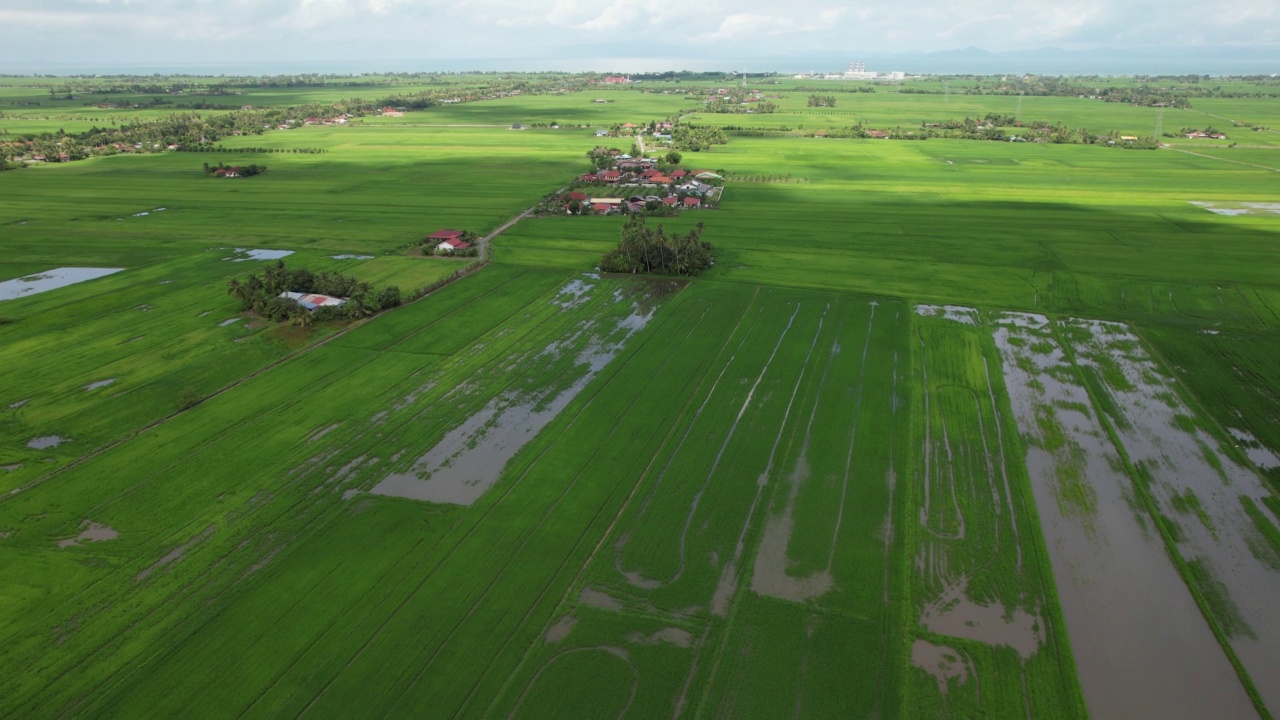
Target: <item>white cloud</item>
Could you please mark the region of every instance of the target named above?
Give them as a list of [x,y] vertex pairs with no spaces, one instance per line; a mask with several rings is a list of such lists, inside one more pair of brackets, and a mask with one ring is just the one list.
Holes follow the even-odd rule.
[[[537,4],[521,0],[0,0],[0,25],[6,29],[6,42],[0,46],[0,65],[40,62],[197,62],[212,58],[288,57],[297,59],[345,57],[559,57],[597,53],[617,56],[766,57],[859,56],[900,52],[926,52],[975,46],[998,51],[1057,46],[1067,48],[1174,46],[1181,44],[1275,47],[1280,44],[1280,4],[1272,0],[1243,0],[1212,7],[1189,0],[1032,0],[993,6],[942,0],[917,0],[913,4],[850,4],[833,0],[698,0],[692,4],[661,0],[557,0]],[[215,48],[191,40],[216,39],[225,44]]]

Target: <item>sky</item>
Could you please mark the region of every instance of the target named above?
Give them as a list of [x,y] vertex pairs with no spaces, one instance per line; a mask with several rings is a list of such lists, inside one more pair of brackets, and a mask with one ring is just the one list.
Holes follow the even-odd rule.
[[1101,51],[1196,59],[1238,54],[1280,66],[1280,3],[1275,0],[1233,0],[1222,5],[1195,0],[1024,0],[996,3],[920,0],[858,4],[828,0],[289,0],[0,0],[0,27],[6,30],[0,48],[0,73],[38,68],[209,67],[310,65],[326,71],[339,64],[378,69],[464,69],[470,61],[479,69],[498,69],[504,59],[515,69],[570,69],[625,70],[719,67],[744,60],[788,64],[871,58],[886,62],[937,52],[976,48],[996,54],[1052,48],[1084,54]]

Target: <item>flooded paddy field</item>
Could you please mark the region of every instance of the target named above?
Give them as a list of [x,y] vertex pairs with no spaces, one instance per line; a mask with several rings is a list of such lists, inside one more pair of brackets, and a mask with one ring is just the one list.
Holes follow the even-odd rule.
[[1222,653],[1192,594],[1169,559],[1164,544],[1092,402],[1081,374],[1065,350],[1049,319],[1038,314],[991,314],[990,318],[1012,409],[1026,444],[1026,462],[1087,706],[1096,717],[1136,717],[1149,713],[1168,718],[1198,718],[1215,715],[1248,716],[1253,709],[1226,655]]
[[[127,267],[127,271],[0,304],[0,640],[10,672],[0,678],[0,715],[7,717],[299,717],[1246,717],[1273,693],[1273,628],[1258,606],[1280,546],[1273,460],[1280,448],[1280,292],[1274,215],[1223,215],[1187,203],[1210,196],[1260,203],[1274,173],[1209,157],[1032,143],[896,142],[737,135],[703,159],[734,177],[788,177],[805,182],[730,182],[721,209],[662,220],[670,233],[703,221],[717,265],[690,283],[589,274],[618,236],[617,217],[530,217],[494,241],[489,265],[420,301],[354,326],[272,327],[239,315],[225,283],[276,260],[412,291],[466,264],[403,254],[439,227],[490,231],[579,173],[594,133],[584,129],[506,131],[532,117],[619,122],[666,116],[688,104],[677,97],[605,87],[601,106],[537,94],[414,111],[404,119],[224,139],[218,155],[189,152],[97,159],[0,174],[5,281],[57,267]],[[273,152],[271,172],[248,183],[208,183],[200,162],[261,160],[235,148],[327,148],[328,154]],[[1104,129],[1150,128],[1150,108],[1027,97],[1078,118],[1105,104]],[[749,122],[848,125],[848,115],[781,114]],[[1008,98],[966,97],[987,111],[1007,112]],[[779,103],[801,110],[806,98],[783,83]],[[465,114],[502,127],[445,128]],[[878,101],[909,95],[858,95],[874,119]]]

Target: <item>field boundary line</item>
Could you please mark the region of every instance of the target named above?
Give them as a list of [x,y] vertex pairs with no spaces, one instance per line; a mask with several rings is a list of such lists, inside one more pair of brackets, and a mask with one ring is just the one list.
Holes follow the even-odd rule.
[[1266,170],[1274,172],[1280,172],[1280,168],[1273,167],[1213,156],[1194,152],[1167,145],[1164,145],[1166,149],[1185,154],[1208,159],[1212,159]]

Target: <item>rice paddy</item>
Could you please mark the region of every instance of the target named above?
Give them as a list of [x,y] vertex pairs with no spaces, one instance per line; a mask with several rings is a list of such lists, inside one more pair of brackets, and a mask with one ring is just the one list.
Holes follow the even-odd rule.
[[[0,635],[9,671],[0,678],[0,715],[16,717],[319,717],[1269,717],[1280,711],[1280,629],[1268,602],[1280,589],[1279,290],[1274,173],[1231,155],[947,140],[917,142],[744,136],[685,161],[744,177],[803,177],[794,183],[735,182],[718,210],[662,221],[679,233],[702,221],[717,264],[692,281],[599,274],[594,265],[618,241],[618,218],[525,218],[491,242],[488,262],[411,303],[367,320],[298,327],[240,314],[226,284],[287,255],[289,264],[412,291],[437,286],[467,264],[409,252],[437,228],[491,232],[582,171],[597,125],[662,119],[690,106],[690,97],[621,89],[455,104],[342,127],[309,127],[222,142],[223,151],[108,157],[0,173],[0,292],[62,277],[81,281],[0,298]],[[783,113],[752,122],[846,123],[845,111],[894,122],[933,117],[937,96],[874,92],[816,118],[783,86]],[[1149,125],[1152,109],[1061,98],[1028,98],[1025,110],[1096,128]],[[269,173],[233,181],[203,178],[202,161],[255,162],[258,148],[325,147],[327,154],[271,153]],[[236,99],[260,105],[315,101],[311,87]],[[989,112],[1012,98],[968,96],[945,109]],[[506,129],[556,119],[564,128]],[[42,107],[73,122],[85,111]]]

